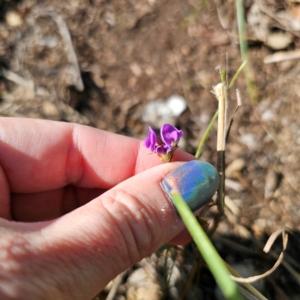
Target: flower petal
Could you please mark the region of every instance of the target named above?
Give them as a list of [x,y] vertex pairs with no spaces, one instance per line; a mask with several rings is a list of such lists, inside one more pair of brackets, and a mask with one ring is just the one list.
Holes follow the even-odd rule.
[[172,148],[173,144],[173,143],[177,144],[182,136],[183,134],[182,130],[178,130],[177,128],[170,124],[164,124],[161,129],[161,137],[164,143],[170,148]]
[[151,152],[155,152],[157,142],[157,138],[156,134],[153,129],[149,126],[149,129],[148,136],[144,141],[143,145],[147,148],[150,149]]
[[174,142],[178,143],[183,134],[182,130],[177,130],[177,128],[175,132],[174,130],[170,135],[170,139]]
[[172,150],[168,147],[169,146],[162,144],[164,145],[160,145],[156,147],[155,152],[160,155],[162,155],[166,154]]

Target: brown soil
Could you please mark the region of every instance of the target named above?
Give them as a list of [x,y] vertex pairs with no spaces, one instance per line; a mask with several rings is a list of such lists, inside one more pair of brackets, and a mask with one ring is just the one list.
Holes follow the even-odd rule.
[[[216,67],[225,67],[228,58],[227,76],[231,79],[241,63],[237,34],[234,3],[217,1],[218,13],[215,2],[168,0],[70,1],[24,1],[0,1],[0,61],[2,74],[0,84],[0,115],[51,119],[79,123],[142,139],[147,135],[147,126],[142,119],[144,109],[151,100],[168,98],[172,93],[184,96],[189,108],[176,119],[176,125],[185,132],[185,151],[195,153],[198,144],[218,104],[210,89],[221,80]],[[300,198],[299,194],[300,178],[299,153],[300,147],[299,60],[286,60],[276,63],[264,64],[263,59],[277,50],[262,41],[248,28],[251,60],[257,91],[257,103],[251,103],[244,75],[240,75],[236,83],[242,95],[243,103],[235,117],[226,151],[226,164],[242,159],[247,163],[229,175],[230,179],[239,185],[237,190],[229,182],[226,192],[237,210],[228,209],[217,233],[216,242],[218,246],[218,236],[227,235],[227,240],[252,241],[264,241],[265,236],[282,227],[287,227],[297,233],[300,229]],[[278,289],[288,300],[298,293],[299,285],[285,269],[281,268],[275,272],[267,282],[267,293],[271,299],[285,299],[274,297]],[[201,158],[216,165],[216,125],[211,132]],[[284,50],[294,50],[299,44],[299,33],[276,23],[273,17],[269,35],[275,27],[291,33],[291,41]],[[289,244],[287,254],[294,258],[289,261],[294,268],[299,269],[298,257],[299,239],[296,233]],[[289,5],[268,3],[271,12],[286,11],[298,20],[297,12],[288,0]],[[226,260],[233,252],[223,245],[219,239],[220,250]],[[235,92],[230,91],[230,112],[236,106]],[[246,1],[246,10],[249,15],[254,2]],[[283,285],[282,277],[291,278],[289,284]],[[17,74],[19,79],[11,79],[11,74]],[[213,295],[202,298],[214,299]],[[72,38],[68,43],[68,32]],[[72,47],[76,53],[72,57]]]

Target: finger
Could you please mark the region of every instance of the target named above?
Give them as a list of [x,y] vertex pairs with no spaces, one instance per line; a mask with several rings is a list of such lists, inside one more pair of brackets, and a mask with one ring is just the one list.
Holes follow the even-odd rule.
[[11,193],[11,203],[10,208],[12,217],[7,219],[12,219],[16,221],[27,222],[36,222],[55,219],[87,203],[91,200],[96,198],[105,191],[101,189],[91,189],[76,187],[68,185],[67,187],[49,191],[37,193],[23,194],[19,194]]
[[[8,182],[11,191],[15,193],[31,193],[57,189],[70,184],[82,187],[108,189],[128,178],[148,168],[163,163],[154,155],[149,155],[149,151],[141,145],[140,141],[135,139],[117,135],[89,127],[73,124],[31,119],[0,118],[0,163],[3,171],[0,175],[0,182]],[[189,160],[194,157],[183,152],[176,151],[175,160]],[[8,189],[6,184],[4,188]]]
[[181,232],[168,242],[168,244],[173,245],[184,245],[190,242],[191,240],[191,236],[186,228],[181,231]]
[[[13,238],[13,247],[14,270],[19,270],[20,278],[14,274],[14,284],[20,280],[19,286],[23,283],[25,278],[31,278],[26,284],[27,289],[28,285],[39,286],[40,292],[44,294],[50,289],[55,298],[80,299],[89,299],[94,295],[119,273],[132,265],[181,233],[184,228],[183,224],[178,218],[171,203],[162,188],[161,183],[182,171],[184,176],[183,182],[192,182],[184,187],[179,186],[181,195],[189,195],[183,199],[189,204],[195,205],[195,200],[204,205],[207,199],[203,199],[203,195],[212,195],[218,185],[217,173],[212,166],[208,167],[203,162],[196,161],[187,163],[170,163],[154,167],[126,180],[87,204],[56,220],[48,223],[24,224],[12,223],[11,227],[15,229],[19,226],[20,237]],[[31,298],[26,295],[26,290],[19,289],[24,298]],[[200,182],[192,178],[202,176]]]
[[[123,182],[94,200],[74,211],[62,217],[43,226],[39,222],[35,225],[14,223],[10,226],[22,233],[14,236],[13,243],[9,245],[15,249],[13,266],[20,272],[15,272],[13,282],[18,285],[23,298],[31,299],[29,292],[31,286],[39,286],[41,295],[48,294],[47,290],[55,288],[58,290],[51,290],[52,299],[64,298],[69,299],[90,299],[120,272],[152,252],[182,231],[183,225],[175,215],[173,207],[161,188],[160,183],[165,175],[177,167],[179,163],[171,163],[158,166],[141,173]],[[35,232],[29,233],[28,227]],[[22,287],[25,278],[26,287]],[[0,275],[1,271],[1,255],[0,257]],[[26,278],[30,278],[30,282],[26,282]]]

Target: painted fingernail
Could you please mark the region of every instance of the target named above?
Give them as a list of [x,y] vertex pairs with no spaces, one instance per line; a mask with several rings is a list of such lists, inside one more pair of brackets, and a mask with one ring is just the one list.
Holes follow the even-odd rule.
[[181,196],[188,205],[190,209],[194,212],[209,202],[212,197],[218,188],[219,182],[219,175],[216,169],[209,163],[197,160],[195,160],[186,163],[165,176],[162,182],[162,186],[167,195],[170,200],[171,198],[171,190],[176,189],[181,195]]

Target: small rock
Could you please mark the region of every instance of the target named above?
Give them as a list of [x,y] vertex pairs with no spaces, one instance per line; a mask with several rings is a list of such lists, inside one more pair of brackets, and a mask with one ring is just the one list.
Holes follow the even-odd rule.
[[130,276],[127,281],[128,287],[126,294],[126,298],[129,300],[157,300],[161,299],[162,295],[161,286],[159,282],[160,280],[159,275],[155,269],[149,264],[148,264],[143,267],[135,270]]
[[130,68],[133,74],[137,77],[141,76],[142,72],[142,70],[140,66],[135,62],[134,62],[130,64]]
[[266,179],[265,187],[265,191],[264,195],[266,199],[267,198],[273,195],[274,191],[275,192],[279,185],[279,174],[272,168],[271,168],[268,173]]
[[101,76],[102,75],[100,75],[93,73],[92,74],[92,78],[94,82],[98,87],[103,88],[104,88],[105,84],[105,82]]
[[293,35],[287,32],[277,32],[268,35],[266,40],[265,43],[270,47],[275,50],[279,50],[287,48],[293,41],[294,38]]
[[255,136],[253,134],[249,133],[247,134],[243,134],[240,139],[242,144],[246,145],[248,148],[252,150],[256,148],[257,146],[257,140]]
[[167,104],[171,113],[174,117],[177,117],[186,109],[187,105],[185,99],[179,95],[172,95],[166,100],[167,102]]
[[42,112],[45,116],[49,118],[53,118],[58,119],[59,114],[59,110],[58,109],[52,102],[46,101],[42,104]]
[[21,25],[22,25],[23,21],[20,15],[15,11],[8,11],[6,14],[5,18],[8,25],[13,27],[17,27]]
[[174,124],[177,117],[186,109],[187,105],[185,99],[179,95],[172,95],[164,101],[160,100],[154,100],[148,103],[144,110],[142,117],[143,121],[148,124],[153,126],[156,128],[160,128],[163,124],[167,123]]
[[115,15],[111,12],[106,12],[105,16],[104,18],[107,23],[112,26],[114,26],[116,23],[116,19]]
[[274,119],[274,115],[275,115],[273,111],[269,109],[267,110],[262,114],[261,119],[263,121],[270,121]]

